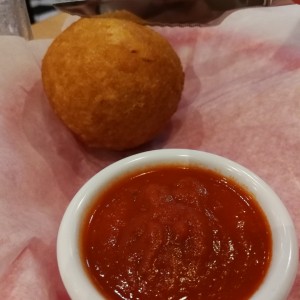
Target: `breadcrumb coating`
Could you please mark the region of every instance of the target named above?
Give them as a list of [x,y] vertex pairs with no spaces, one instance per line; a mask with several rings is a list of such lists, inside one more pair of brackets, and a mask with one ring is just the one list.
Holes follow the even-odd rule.
[[42,62],[42,76],[45,92],[55,112],[72,132],[87,146],[117,150],[123,150],[136,147],[150,140],[157,135],[175,112],[181,97],[184,81],[184,75],[179,58],[167,40],[149,27],[124,19],[105,17],[107,18],[83,18],[73,24],[58,36],[50,46]]

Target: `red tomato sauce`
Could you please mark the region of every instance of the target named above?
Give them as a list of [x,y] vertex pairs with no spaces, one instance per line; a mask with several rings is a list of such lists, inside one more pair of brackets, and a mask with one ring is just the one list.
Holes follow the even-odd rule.
[[248,299],[257,289],[262,282],[268,269],[272,253],[272,239],[270,229],[266,218],[252,195],[233,181],[214,172],[198,168],[184,168],[177,166],[160,166],[145,172],[129,175],[113,183],[99,198],[88,212],[84,221],[81,237],[81,252],[86,271],[96,287],[107,299],[158,299],[171,300],[222,299],[235,300]]

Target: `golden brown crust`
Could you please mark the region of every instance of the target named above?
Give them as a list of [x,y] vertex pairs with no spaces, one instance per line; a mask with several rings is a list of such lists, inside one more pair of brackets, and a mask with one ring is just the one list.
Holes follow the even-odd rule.
[[90,146],[121,150],[135,147],[153,138],[176,110],[182,92],[184,76],[179,59],[169,43],[161,36],[151,29],[127,20],[112,18],[83,18],[72,25],[53,41],[44,58],[42,66],[42,76],[46,94],[55,111],[65,124],[85,143]]

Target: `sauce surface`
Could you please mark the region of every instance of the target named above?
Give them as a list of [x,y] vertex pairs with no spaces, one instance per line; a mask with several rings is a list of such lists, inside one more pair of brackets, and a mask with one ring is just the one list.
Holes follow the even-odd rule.
[[262,282],[268,269],[272,253],[272,240],[269,225],[263,213],[251,194],[231,180],[211,171],[198,168],[182,168],[178,166],[161,166],[142,173],[138,173],[121,179],[112,184],[99,198],[88,212],[84,221],[81,237],[81,255],[87,273],[98,290],[108,299],[157,299],[172,300],[223,299],[234,300],[248,299],[257,289]]

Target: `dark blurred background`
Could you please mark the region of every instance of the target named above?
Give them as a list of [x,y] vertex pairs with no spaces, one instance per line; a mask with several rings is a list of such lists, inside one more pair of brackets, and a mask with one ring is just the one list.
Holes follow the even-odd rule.
[[43,20],[49,17],[53,16],[57,14],[57,12],[53,6],[52,7],[52,3],[56,2],[60,2],[59,1],[43,0],[26,0],[26,2],[29,14],[30,20],[32,24]]

